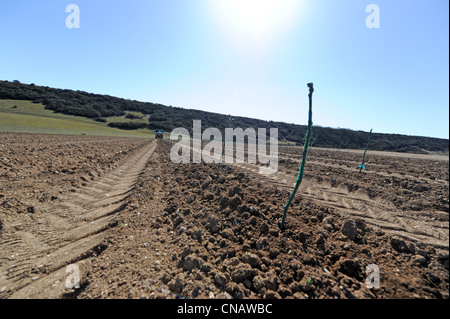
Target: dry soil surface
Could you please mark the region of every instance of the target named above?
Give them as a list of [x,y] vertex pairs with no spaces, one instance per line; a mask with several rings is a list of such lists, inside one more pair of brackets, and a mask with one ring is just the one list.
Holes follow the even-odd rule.
[[[312,149],[308,157],[304,179],[288,212],[285,229],[280,231],[279,222],[297,176],[302,151],[297,148],[279,148],[279,170],[273,175],[259,175],[259,164],[223,164],[218,178],[216,164],[174,164],[168,156],[172,145],[169,141],[137,139],[0,133],[0,298],[297,298],[449,298],[449,179],[448,156],[413,156],[367,152],[366,171],[358,172],[362,151]],[[73,273],[79,269],[80,288],[69,289]]]

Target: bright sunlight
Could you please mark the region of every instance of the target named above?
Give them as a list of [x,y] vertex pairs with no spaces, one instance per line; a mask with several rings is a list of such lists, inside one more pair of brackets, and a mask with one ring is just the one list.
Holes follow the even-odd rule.
[[215,7],[222,19],[225,26],[228,30],[233,29],[243,35],[259,38],[266,36],[268,34],[273,35],[288,28],[292,23],[298,9],[300,2],[299,0],[220,0],[214,1]]

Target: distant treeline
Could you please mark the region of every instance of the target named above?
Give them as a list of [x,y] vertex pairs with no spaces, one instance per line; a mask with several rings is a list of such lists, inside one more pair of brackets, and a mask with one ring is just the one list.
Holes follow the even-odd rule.
[[[192,132],[192,120],[202,120],[202,131],[208,127],[218,128],[222,131],[231,125],[227,115],[145,102],[131,100],[105,95],[94,94],[86,92],[24,84],[18,82],[0,81],[0,99],[27,100],[43,104],[45,108],[64,114],[81,116],[105,122],[105,118],[113,116],[125,116],[127,111],[139,112],[149,116],[149,123],[134,122],[116,123],[111,123],[107,125],[129,130],[141,128],[162,129],[169,132],[178,127],[184,127]],[[371,140],[370,149],[375,150],[420,153],[438,152],[449,153],[449,139],[444,139],[403,135],[374,133]],[[314,126],[313,133],[314,146],[318,147],[352,149],[363,149],[367,143],[369,127],[367,132]],[[278,128],[278,137],[280,141],[287,141],[302,145],[306,131],[306,125],[300,125],[254,119],[242,117],[233,117],[234,121],[233,126],[245,129],[250,127],[257,128]]]

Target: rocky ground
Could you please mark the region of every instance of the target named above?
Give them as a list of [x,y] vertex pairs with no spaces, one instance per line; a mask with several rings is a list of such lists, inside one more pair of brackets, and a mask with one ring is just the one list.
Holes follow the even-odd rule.
[[[84,254],[66,262],[80,264],[82,288],[62,291],[61,298],[246,298],[250,299],[287,298],[304,299],[331,298],[449,298],[448,212],[448,158],[437,157],[423,158],[368,154],[366,172],[358,173],[360,154],[346,151],[312,150],[308,160],[305,178],[289,210],[285,230],[279,230],[279,223],[298,171],[300,152],[290,149],[280,149],[279,172],[272,176],[260,176],[254,164],[224,164],[217,179],[217,164],[173,164],[169,157],[171,143],[159,140],[155,149],[149,152],[148,161],[120,202],[120,208],[107,215],[114,219],[101,233],[101,242]],[[13,274],[16,245],[9,243],[19,241],[28,248],[29,241],[44,241],[46,227],[33,225],[45,207],[45,221],[50,224],[51,207],[63,204],[61,194],[86,188],[134,156],[148,141],[139,140],[79,137],[51,137],[2,134],[0,164],[0,242],[3,248],[0,254],[0,271]],[[18,279],[6,275],[0,278],[0,297],[8,298],[26,288],[13,285]],[[25,268],[18,277],[25,278],[37,276],[33,270]],[[22,286],[39,286],[40,278],[30,283],[23,281]],[[374,269],[379,271],[379,287],[370,287],[376,284]],[[42,248],[41,255],[51,254],[53,250]]]

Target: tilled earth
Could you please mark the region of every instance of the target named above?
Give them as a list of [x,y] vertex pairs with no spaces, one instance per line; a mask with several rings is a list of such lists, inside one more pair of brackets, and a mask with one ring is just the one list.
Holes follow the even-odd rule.
[[[257,164],[226,164],[221,166],[219,179],[216,164],[173,164],[169,156],[171,145],[169,141],[9,134],[0,134],[0,246],[0,298],[214,298],[449,298],[448,255],[449,203],[448,157],[381,154],[369,151],[366,161],[367,170],[359,174],[357,167],[361,158],[361,153],[339,150],[312,150],[307,162],[304,180],[288,212],[285,229],[280,231],[279,222],[297,176],[301,152],[297,149],[280,149],[279,171],[274,175],[259,176]],[[80,268],[81,288],[68,290],[64,285],[67,275],[65,268],[70,263]],[[379,287],[375,281],[379,273]]]

